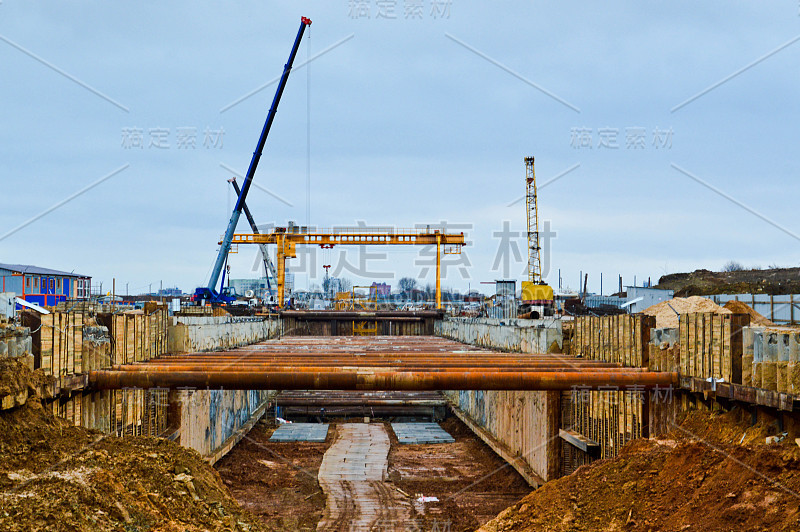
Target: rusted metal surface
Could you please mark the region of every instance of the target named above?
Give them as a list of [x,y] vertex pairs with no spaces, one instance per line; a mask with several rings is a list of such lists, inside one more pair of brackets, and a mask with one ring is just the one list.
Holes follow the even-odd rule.
[[141,364],[117,366],[113,369],[91,372],[89,385],[97,389],[140,388],[180,388],[304,390],[562,390],[577,387],[597,388],[607,386],[651,388],[668,386],[677,383],[677,373],[651,372],[643,368],[624,368],[597,361],[588,361],[560,355],[527,355],[498,353],[475,348],[440,338],[428,337],[377,337],[367,338],[345,337],[293,337],[223,353],[202,353],[160,358]]

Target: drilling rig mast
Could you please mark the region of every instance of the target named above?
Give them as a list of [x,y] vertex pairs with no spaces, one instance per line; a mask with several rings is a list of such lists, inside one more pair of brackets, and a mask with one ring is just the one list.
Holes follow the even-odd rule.
[[538,318],[554,315],[554,296],[553,289],[543,281],[542,273],[541,250],[538,214],[538,201],[534,167],[534,157],[525,157],[524,161],[526,166],[526,204],[528,251],[528,280],[522,282],[522,304],[519,310],[519,315],[527,315],[532,318]]
[[527,221],[528,259],[528,281],[531,283],[542,284],[541,267],[541,263],[538,218],[538,204],[534,165],[534,157],[525,157],[526,173],[526,199]]

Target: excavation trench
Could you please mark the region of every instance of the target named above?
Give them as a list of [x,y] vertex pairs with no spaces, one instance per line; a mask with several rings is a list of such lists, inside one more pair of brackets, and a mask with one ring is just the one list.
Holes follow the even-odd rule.
[[[451,417],[440,424],[456,440],[452,443],[434,444],[400,444],[388,421],[334,420],[325,443],[292,442],[280,443],[268,441],[276,426],[259,423],[216,467],[235,499],[269,526],[277,530],[359,531],[458,530],[474,530],[530,492],[528,484],[457,419]],[[438,501],[419,502],[419,497],[435,497]]]

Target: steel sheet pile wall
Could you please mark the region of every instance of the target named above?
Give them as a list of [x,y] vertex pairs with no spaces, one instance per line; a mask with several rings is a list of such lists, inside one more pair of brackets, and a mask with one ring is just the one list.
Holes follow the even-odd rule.
[[75,424],[118,436],[158,436],[164,434],[169,427],[169,406],[168,391],[159,389],[124,389],[88,393],[77,392],[66,397],[60,397],[51,403],[52,413]]
[[619,315],[599,317],[583,316],[575,319],[575,331],[573,341],[574,350],[572,354],[589,359],[618,363],[628,367],[647,367],[649,351],[646,347],[650,339],[650,330],[655,327],[655,317],[638,314],[636,315]]
[[124,390],[89,392],[84,390],[86,373],[91,370],[105,368],[113,364],[148,360],[166,353],[168,314],[166,306],[149,302],[143,311],[97,312],[110,309],[86,305],[78,305],[70,311],[57,311],[41,316],[31,313],[24,313],[22,320],[36,331],[33,336],[34,365],[56,378],[55,389],[60,393],[49,403],[54,413],[75,424],[118,435],[156,435],[165,432],[168,424],[168,402],[164,390]]
[[731,383],[742,384],[742,365],[743,351],[742,334],[743,328],[748,326],[750,318],[745,314],[690,313],[681,315],[679,322],[680,370],[682,377],[711,378]]
[[626,442],[644,436],[647,425],[647,414],[645,406],[646,396],[643,392],[610,392],[602,391],[574,390],[570,392],[563,392],[561,425],[564,429],[573,431],[592,441],[600,444],[599,454],[592,456],[566,442],[562,446],[562,454],[561,475],[569,475],[579,467],[599,458],[610,458],[616,456]]
[[560,349],[562,345],[562,336],[561,321],[552,319],[540,320],[526,320],[518,319],[502,320],[487,318],[448,318],[435,322],[435,335],[474,345],[506,351],[528,353],[547,353],[555,345]]
[[743,384],[763,389],[800,396],[800,331],[792,330],[778,330],[761,327],[744,328]]
[[[564,441],[562,448],[562,474],[568,474],[581,465],[599,457],[615,457],[625,443],[648,433],[648,412],[644,405],[648,400],[647,393],[635,388],[628,389],[611,388],[607,391],[592,391],[577,389],[565,393],[562,399],[562,426],[578,433],[587,439],[600,445],[599,456],[592,456]],[[655,327],[655,317],[637,314],[596,317],[588,316],[575,318],[572,354],[588,359],[617,363],[627,367],[648,367],[651,330]]]

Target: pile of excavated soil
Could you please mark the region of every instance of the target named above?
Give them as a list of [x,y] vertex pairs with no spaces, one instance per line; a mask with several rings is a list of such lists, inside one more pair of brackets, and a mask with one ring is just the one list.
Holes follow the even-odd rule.
[[569,530],[616,531],[655,531],[800,530],[800,451],[791,434],[782,444],[765,445],[764,435],[777,430],[769,425],[752,427],[731,415],[719,416],[704,412],[690,414],[667,439],[653,440],[639,439],[628,444],[617,458],[598,461],[580,468],[572,475],[550,482],[504,512],[479,530],[486,532],[511,531],[565,531]]
[[763,326],[767,327],[776,325],[774,323],[756,311],[748,305],[740,301],[732,300],[725,303],[724,307],[734,313],[739,314],[746,314],[750,315],[750,324],[753,326]]
[[686,298],[676,298],[667,301],[663,301],[648,308],[642,312],[647,315],[656,316],[656,328],[677,328],[679,323],[679,314],[683,314],[703,312],[713,312],[717,314],[729,314],[731,311],[718,305],[709,299],[697,296],[691,296]]
[[33,370],[15,358],[0,357],[0,397],[9,396],[15,396],[26,391],[32,396],[38,394],[41,388],[53,381],[53,378],[47,376],[42,372]]
[[677,297],[684,297],[693,295],[732,294],[750,293],[757,294],[771,294],[776,295],[798,293],[800,289],[800,268],[777,268],[769,269],[740,270],[729,272],[713,272],[703,269],[688,273],[679,273],[666,275],[660,278],[659,283],[656,288],[674,290]]
[[233,500],[216,472],[197,453],[166,440],[142,437],[118,438],[70,425],[44,409],[39,400],[30,399],[25,406],[0,413],[0,531],[54,530],[75,531],[167,531],[174,532],[215,530],[256,531],[264,529]]

